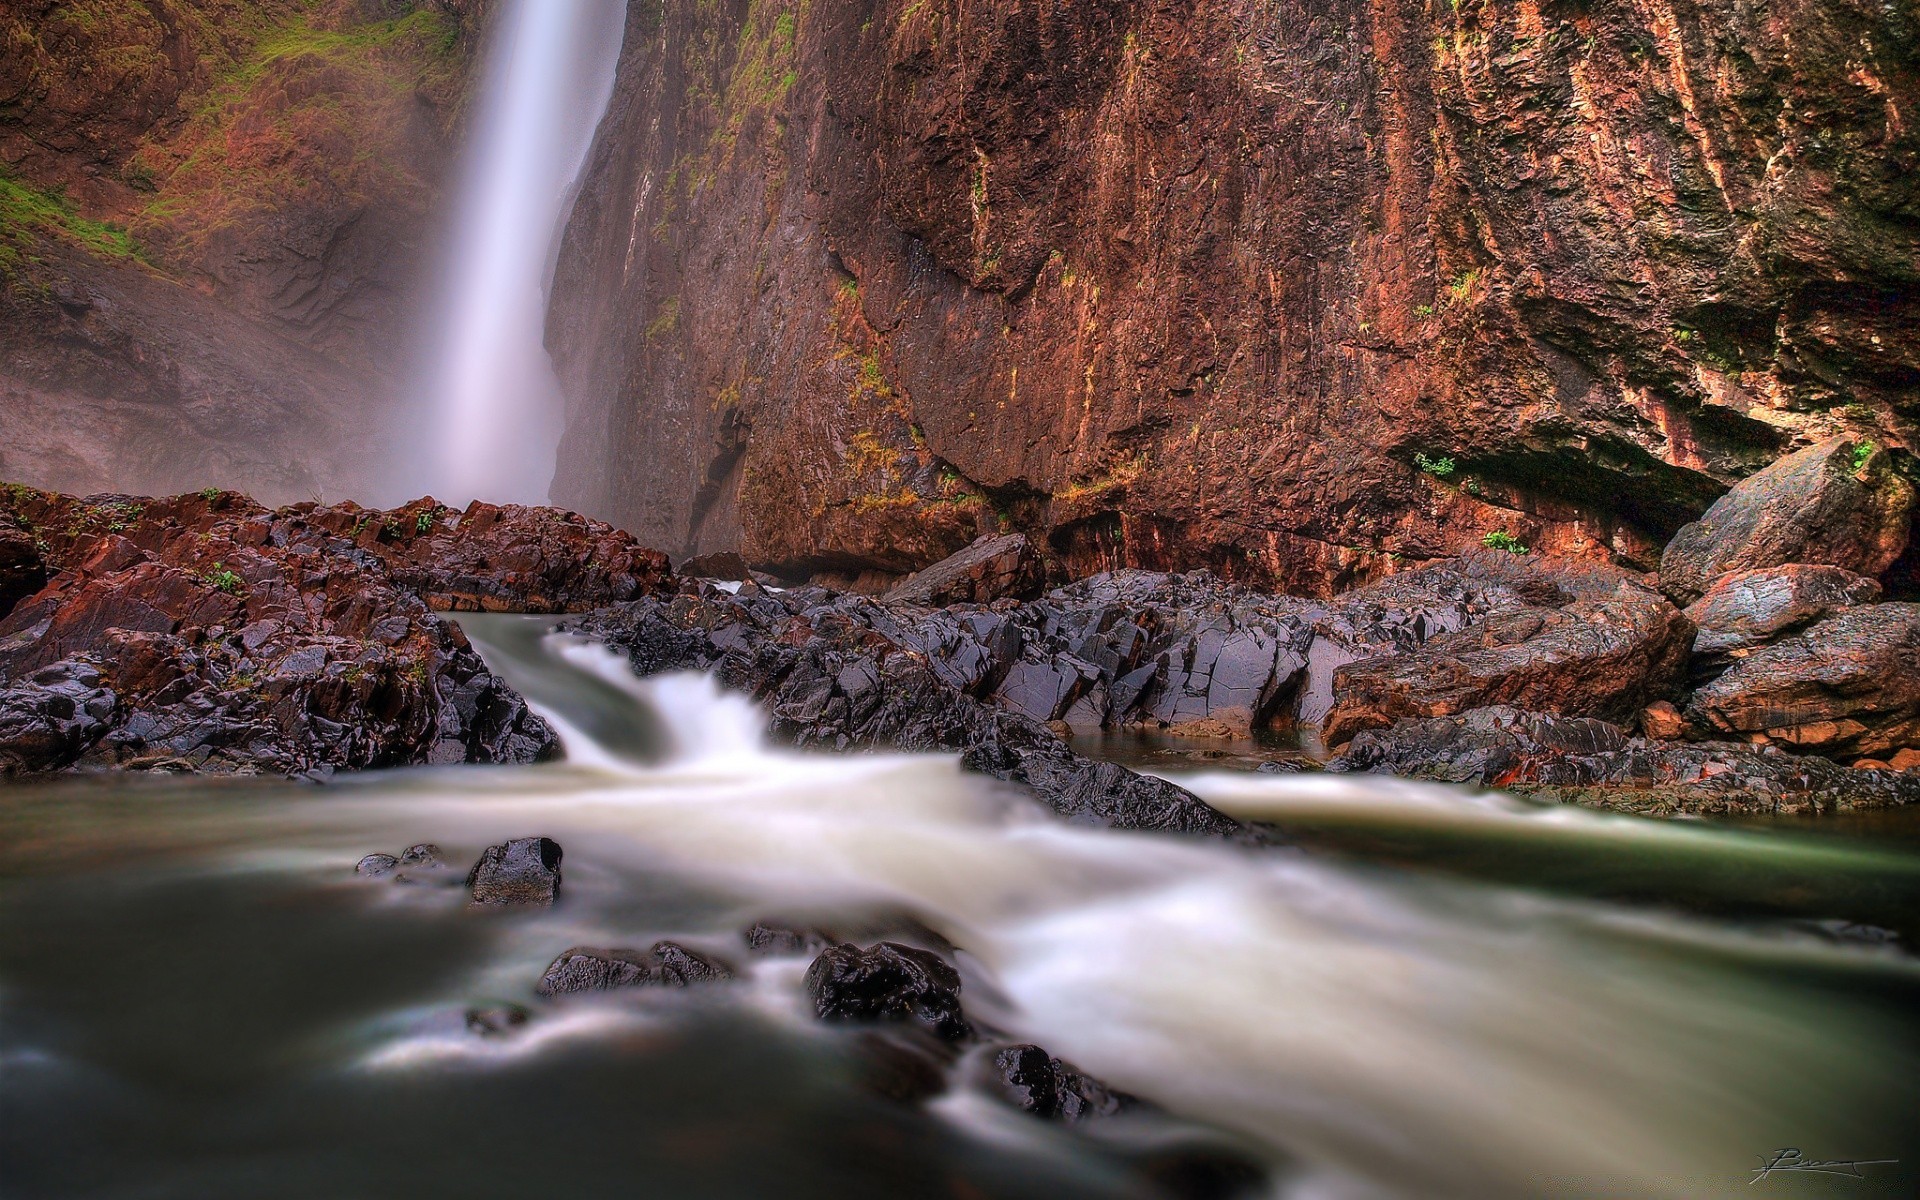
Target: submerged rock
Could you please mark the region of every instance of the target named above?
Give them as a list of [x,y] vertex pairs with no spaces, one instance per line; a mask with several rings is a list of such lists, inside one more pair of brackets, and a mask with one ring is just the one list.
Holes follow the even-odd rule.
[[509,1003],[501,1003],[470,1008],[464,1013],[464,1023],[469,1032],[484,1038],[501,1038],[509,1036],[525,1026],[531,1018],[531,1012],[521,1005]]
[[730,965],[674,942],[658,941],[647,951],[577,947],[564,951],[549,967],[535,990],[546,996],[632,987],[683,987],[735,978]]
[[[1787,456],[1741,481],[1695,522],[1680,529],[1663,552],[1660,565],[1661,588],[1680,602],[1690,604],[1702,598],[1722,576],[1741,571],[1795,564],[1834,566],[1864,576],[1878,576],[1899,559],[1911,535],[1916,489],[1897,470],[1893,451],[1877,451],[1845,438],[1835,438]],[[1862,468],[1854,465],[1862,448],[1869,452]]]
[[1726,672],[1694,694],[1687,708],[1689,718],[1700,727],[1835,757],[1888,756],[1908,748],[1920,749],[1920,603],[1886,603],[1847,609],[1824,618],[1801,633],[1756,650],[1734,662]]
[[889,941],[864,949],[849,943],[831,947],[815,958],[806,975],[806,985],[818,1017],[830,1021],[883,1022],[911,1022],[942,1041],[955,1042],[971,1036],[972,1028],[962,1013],[960,976],[953,966],[934,953]]
[[398,856],[375,852],[362,858],[356,865],[356,874],[364,878],[386,878],[400,884],[417,884],[433,882],[452,882],[456,877],[452,875],[439,847],[433,844],[423,843],[409,847]]
[[466,881],[472,904],[479,906],[551,906],[557,899],[561,888],[563,851],[558,843],[544,837],[530,837],[488,847],[470,871]]

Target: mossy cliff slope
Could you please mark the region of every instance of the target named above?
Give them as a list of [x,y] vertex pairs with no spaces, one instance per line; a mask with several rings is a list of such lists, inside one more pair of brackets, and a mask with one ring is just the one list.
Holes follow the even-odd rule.
[[1660,544],[1734,481],[1793,449],[1839,434],[1910,447],[1920,415],[1920,35],[1911,6],[1854,0],[1758,5],[1721,0],[1208,0],[1176,5],[1127,0],[1037,5],[998,0],[648,0],[633,3],[619,86],[567,239],[550,328],[574,409],[558,500],[608,516],[670,550],[730,549],[794,573],[897,574],[1003,524],[1039,533],[1068,568],[1205,566],[1287,590],[1324,590],[1504,536],[1517,545],[1652,566]]
[[284,499],[362,487],[384,409],[391,403],[431,214],[463,104],[481,15],[474,0],[410,3],[345,0],[0,0],[0,304],[7,310],[0,334],[0,473],[63,488],[164,491],[217,479]]

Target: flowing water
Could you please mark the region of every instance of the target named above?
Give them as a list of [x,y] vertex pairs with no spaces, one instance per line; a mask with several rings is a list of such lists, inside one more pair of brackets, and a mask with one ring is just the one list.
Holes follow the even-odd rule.
[[[0,792],[0,1196],[205,1197],[277,1196],[1112,1197],[1152,1195],[1133,1165],[1144,1144],[1208,1131],[1270,1164],[1273,1195],[1298,1198],[1908,1196],[1916,1189],[1920,968],[1897,949],[1837,936],[1827,917],[1911,930],[1920,901],[1920,858],[1910,840],[1634,821],[1366,778],[1199,774],[1184,780],[1221,807],[1272,822],[1304,849],[1261,850],[1071,826],[943,756],[799,756],[763,746],[759,713],[699,676],[634,681],[614,656],[521,618],[469,623],[491,660],[562,726],[570,761],[531,768],[455,768],[370,775],[332,786],[109,779]],[[964,1084],[923,1110],[889,1106],[856,1086],[848,1033],[805,1015],[801,957],[750,959],[738,931],[763,916],[841,922],[877,912],[909,913],[959,945],[970,1014],[1165,1107],[1169,1117],[1076,1133],[1001,1109]],[[434,840],[462,863],[504,837],[551,835],[566,848],[563,901],[545,912],[469,913],[457,887],[403,887],[353,876],[360,855]],[[538,1002],[532,987],[553,955],[576,943],[643,947],[668,936],[731,959],[744,978],[700,989]],[[1847,1175],[1752,1175],[1765,1156],[1790,1146],[1818,1159],[1884,1160]],[[467,1032],[465,1010],[497,1001],[528,1005],[530,1023],[502,1039]]]
[[546,299],[560,234],[592,137],[611,96],[627,6],[617,0],[503,0],[494,22],[456,212],[423,427],[403,441],[427,450],[394,464],[400,490],[415,494],[424,485],[445,502],[463,504],[472,499],[545,503],[563,430],[563,403],[544,342]]

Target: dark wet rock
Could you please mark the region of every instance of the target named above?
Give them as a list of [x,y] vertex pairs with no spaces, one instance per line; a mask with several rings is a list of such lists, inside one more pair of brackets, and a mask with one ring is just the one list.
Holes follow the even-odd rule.
[[1460,631],[1436,636],[1409,652],[1378,656],[1343,666],[1334,677],[1335,702],[1322,732],[1329,744],[1339,744],[1364,729],[1383,727],[1401,719],[1445,716],[1492,705],[1511,705],[1543,712],[1625,721],[1651,702],[1676,696],[1682,684],[1693,634],[1692,624],[1660,594],[1624,571],[1585,562],[1540,560],[1508,555],[1509,563],[1479,561],[1474,568],[1490,582],[1497,578],[1515,600]]
[[1920,748],[1920,603],[1885,603],[1846,609],[1824,618],[1798,634],[1753,651],[1694,694],[1686,709],[1689,719],[1699,728],[1792,746],[1799,750],[1843,758],[1890,756],[1905,748]]
[[1153,1183],[1162,1194],[1180,1200],[1240,1200],[1266,1194],[1270,1186],[1267,1170],[1256,1158],[1224,1146],[1208,1145],[1175,1146],[1139,1151],[1130,1156],[1134,1169]]
[[118,709],[118,699],[91,660],[72,658],[50,664],[11,684],[0,687],[0,778],[30,771],[56,769],[75,761],[109,726]]
[[1899,559],[1910,538],[1916,490],[1897,469],[1896,451],[1873,452],[1860,471],[1854,468],[1858,443],[1837,437],[1785,457],[1737,484],[1696,522],[1681,528],[1663,552],[1660,567],[1661,587],[1676,600],[1689,605],[1701,598],[1722,575],[1795,563],[1832,566],[1865,576],[1879,576]]
[[1013,533],[996,536],[983,536],[964,549],[912,575],[883,596],[886,602],[938,607],[964,603],[983,604],[1006,598],[1027,599],[1038,593],[1044,582],[1044,565],[1025,534]]
[[914,1104],[945,1092],[949,1085],[949,1071],[956,1053],[953,1047],[926,1036],[903,1037],[892,1031],[862,1030],[852,1040],[855,1080],[863,1089],[884,1099],[903,1104]]
[[464,1013],[464,1023],[469,1032],[484,1038],[504,1038],[523,1028],[531,1018],[529,1010],[519,1004],[501,1003],[470,1008]]
[[535,990],[546,996],[634,987],[683,987],[735,978],[731,966],[672,941],[659,941],[648,951],[575,947],[561,954],[549,967]]
[[1685,610],[1697,629],[1692,667],[1697,682],[1721,673],[1731,661],[1831,613],[1881,600],[1881,587],[1877,582],[1837,567],[1793,564],[1722,575],[1700,599]]
[[1497,787],[1539,800],[1606,808],[1657,816],[1819,813],[1920,803],[1920,776],[1899,771],[1851,769],[1821,757],[1792,755],[1776,747],[1719,742],[1679,743],[1629,737],[1624,730],[1604,722],[1496,707],[1450,717],[1402,720],[1388,729],[1362,732],[1327,769],[1334,772],[1376,772],[1447,783]]
[[1033,1044],[1020,1044],[996,1049],[988,1061],[988,1083],[993,1092],[1017,1108],[1044,1119],[1075,1123],[1085,1119],[1115,1115],[1139,1103],[1135,1098],[1110,1088]]
[[337,770],[426,763],[536,761],[558,751],[553,731],[486,667],[457,627],[437,617],[413,587],[396,582],[387,560],[361,542],[382,546],[386,525],[357,528],[364,512],[302,505],[270,512],[233,493],[194,494],[158,500],[113,496],[78,499],[24,489],[0,489],[0,517],[37,532],[52,579],[0,619],[0,688],[7,688],[60,661],[85,656],[118,700],[109,720],[87,730],[81,750],[15,758],[17,771],[146,766],[164,762],[203,772],[266,772],[320,779]]
[[1581,759],[1624,749],[1630,740],[1621,728],[1600,720],[1529,712],[1506,706],[1475,709],[1459,716],[1401,720],[1387,729],[1363,731],[1354,738],[1344,754],[1327,764],[1330,772],[1377,772],[1449,783],[1498,786],[1518,781],[1535,782],[1543,772],[1551,773],[1570,758]]
[[956,968],[933,952],[884,941],[866,950],[848,943],[829,948],[817,957],[806,974],[806,985],[819,1018],[830,1021],[879,1022],[912,1022],[942,1041],[955,1042],[969,1037],[973,1031],[963,1014],[960,999],[961,981]]
[[557,899],[561,888],[563,851],[559,844],[545,837],[528,837],[488,847],[470,871],[466,882],[473,904],[487,906],[551,906]]
[[669,602],[654,598],[592,614],[565,625],[623,651],[639,675],[686,669],[712,670],[724,685],[750,695],[770,711],[772,736],[794,745],[842,750],[885,748],[963,753],[967,767],[1027,788],[1048,806],[1070,819],[1116,827],[1255,838],[1256,834],[1175,785],[1079,756],[1043,724],[991,704],[980,694],[995,681],[996,662],[1018,639],[1005,619],[990,613],[892,609],[867,599],[815,589],[731,594],[708,585],[689,586]]

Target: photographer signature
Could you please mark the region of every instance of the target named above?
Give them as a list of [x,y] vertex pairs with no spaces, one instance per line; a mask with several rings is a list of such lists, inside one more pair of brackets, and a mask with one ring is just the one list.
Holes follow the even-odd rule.
[[1861,1168],[1874,1165],[1892,1165],[1900,1160],[1816,1160],[1807,1158],[1798,1148],[1783,1148],[1773,1152],[1755,1172],[1749,1184],[1755,1184],[1777,1172],[1803,1172],[1836,1175],[1857,1179],[1866,1178]]

